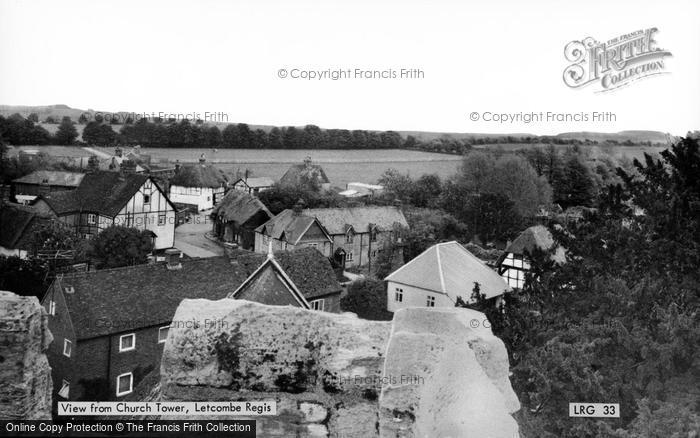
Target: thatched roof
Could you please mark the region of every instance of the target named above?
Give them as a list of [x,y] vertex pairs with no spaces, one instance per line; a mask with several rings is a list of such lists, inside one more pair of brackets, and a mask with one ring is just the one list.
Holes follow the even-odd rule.
[[[510,253],[524,255],[527,253],[532,253],[537,249],[543,251],[550,251],[555,245],[554,239],[550,231],[544,225],[537,225],[529,228],[524,231],[506,248],[505,253]],[[558,247],[552,256],[552,260],[558,263],[563,263],[566,261],[565,252],[562,247]]]
[[223,222],[234,222],[241,225],[262,212],[270,219],[274,216],[258,198],[246,192],[234,190],[230,190],[213,210],[211,214],[213,218]]
[[210,164],[194,164],[196,165],[185,166],[181,167],[177,172],[170,180],[170,184],[185,187],[202,187],[217,188],[227,186],[228,179],[222,170]]

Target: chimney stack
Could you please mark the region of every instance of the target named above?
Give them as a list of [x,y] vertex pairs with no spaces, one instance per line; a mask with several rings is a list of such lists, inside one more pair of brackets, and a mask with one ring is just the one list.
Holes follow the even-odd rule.
[[50,186],[48,180],[49,179],[42,179],[42,180],[39,187],[39,195],[46,195],[50,194]]
[[181,257],[181,253],[178,249],[174,248],[170,248],[165,251],[166,261],[166,266],[168,270],[178,270],[182,268],[181,261],[180,262]]

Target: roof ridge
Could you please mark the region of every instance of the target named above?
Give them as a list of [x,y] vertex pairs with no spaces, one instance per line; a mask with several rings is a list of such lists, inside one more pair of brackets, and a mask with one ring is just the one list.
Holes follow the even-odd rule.
[[[72,278],[82,276],[87,276],[91,274],[105,273],[131,269],[137,269],[141,268],[161,266],[163,264],[159,262],[152,263],[147,263],[124,266],[93,270],[94,271],[63,273],[63,278]],[[220,256],[195,258],[191,258],[180,261],[183,263],[190,263],[213,260],[220,259],[228,259],[228,257],[224,255]]]

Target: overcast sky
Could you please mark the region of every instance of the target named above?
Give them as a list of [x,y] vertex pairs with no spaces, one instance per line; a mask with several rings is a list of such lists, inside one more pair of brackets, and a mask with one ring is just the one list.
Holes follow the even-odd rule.
[[[680,134],[700,127],[700,11],[699,1],[589,1],[585,2],[494,0],[480,2],[452,1],[231,1],[50,1],[0,0],[0,104],[27,105],[65,104],[82,109],[188,113],[225,112],[231,122],[280,125],[314,124],[328,128],[548,134],[557,132],[587,130],[610,132],[632,129],[648,129]],[[590,36],[602,42],[635,30],[657,27],[656,44],[674,55],[664,60],[667,74],[650,77],[611,92],[597,94],[593,88],[569,89],[563,82],[565,44]],[[416,68],[423,70],[423,79],[382,79],[304,80],[278,77],[278,71],[330,69],[374,70]],[[541,112],[563,113],[613,112],[615,121],[568,123],[507,123],[483,122],[484,113]],[[468,115],[476,111],[481,119],[473,123]]]

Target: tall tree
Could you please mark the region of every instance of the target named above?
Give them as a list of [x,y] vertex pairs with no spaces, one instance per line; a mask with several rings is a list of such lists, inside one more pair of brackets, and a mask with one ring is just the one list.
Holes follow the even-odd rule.
[[54,137],[57,144],[62,145],[69,145],[73,143],[77,137],[78,133],[70,117],[66,116],[62,120],[56,133]]

